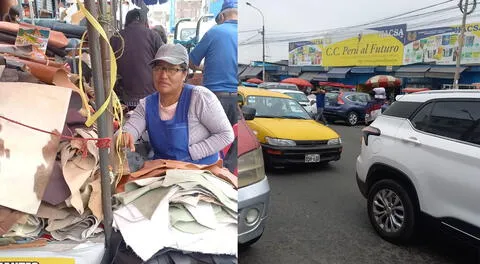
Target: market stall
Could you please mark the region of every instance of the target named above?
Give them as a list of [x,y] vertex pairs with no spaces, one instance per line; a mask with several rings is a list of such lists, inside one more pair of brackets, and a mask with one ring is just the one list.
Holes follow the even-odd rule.
[[[71,44],[79,35],[69,38],[67,33],[53,29],[63,30],[67,28],[53,23],[44,27],[0,21],[0,260],[17,261],[39,261],[45,263],[141,263],[159,259],[167,255],[174,255],[181,259],[195,254],[203,258],[222,259],[234,263],[237,253],[237,178],[219,163],[205,166],[169,160],[147,160],[143,157],[116,147],[114,134],[123,121],[122,108],[113,90],[116,79],[115,55],[109,46],[107,33],[97,20],[107,21],[99,19],[94,1],[85,0],[85,6],[79,3],[80,9],[89,22],[86,29],[80,29],[82,41]],[[99,1],[101,10],[103,1]]]

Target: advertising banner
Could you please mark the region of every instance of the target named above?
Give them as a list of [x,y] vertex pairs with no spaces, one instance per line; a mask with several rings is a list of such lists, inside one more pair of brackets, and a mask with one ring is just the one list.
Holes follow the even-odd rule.
[[367,29],[362,31],[357,34],[351,33],[338,34],[321,39],[310,41],[297,42],[289,43],[289,65],[294,65],[301,66],[305,65],[320,66],[389,66],[402,65],[403,61],[404,45],[406,34],[406,24]]
[[289,43],[289,65],[291,66],[295,65],[296,66],[322,66],[322,51],[324,40],[322,39],[315,39],[317,40],[307,41],[295,42]]
[[[451,27],[446,27],[434,28],[412,31],[408,31],[406,40],[403,63],[405,64],[424,63],[434,63],[440,65],[455,65],[458,54],[459,39],[460,31],[460,26],[455,26]],[[480,24],[467,24],[466,28],[464,46],[462,52],[461,64],[467,64],[480,63]]]

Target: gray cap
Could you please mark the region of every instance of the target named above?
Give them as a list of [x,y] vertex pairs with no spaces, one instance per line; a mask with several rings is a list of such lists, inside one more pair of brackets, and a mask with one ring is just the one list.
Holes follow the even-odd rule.
[[150,62],[151,67],[152,66],[158,61],[164,61],[171,64],[178,65],[184,63],[188,65],[189,63],[189,56],[187,51],[185,47],[180,44],[163,44],[158,50],[156,54],[154,59]]

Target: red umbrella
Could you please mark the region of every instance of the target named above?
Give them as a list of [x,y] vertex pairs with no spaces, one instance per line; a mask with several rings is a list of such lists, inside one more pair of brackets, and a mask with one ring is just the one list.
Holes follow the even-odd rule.
[[401,80],[392,76],[388,75],[376,75],[378,76],[374,76],[367,80],[368,81],[364,84],[368,87],[372,88],[383,87],[387,88],[392,87],[397,87],[401,85]]
[[249,83],[260,84],[264,82],[260,79],[256,78],[251,78],[246,81],[247,82]]
[[342,88],[353,89],[356,87],[353,85],[347,85],[342,83],[334,82],[319,82],[319,85],[322,86],[328,86]]
[[282,80],[281,83],[285,83],[294,84],[298,86],[309,87],[313,87],[313,85],[309,82],[306,80],[299,78],[289,78]]

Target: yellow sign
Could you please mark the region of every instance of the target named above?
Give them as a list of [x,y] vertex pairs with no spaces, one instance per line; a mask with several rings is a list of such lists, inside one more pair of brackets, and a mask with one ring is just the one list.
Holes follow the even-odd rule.
[[344,66],[391,66],[402,65],[403,61],[404,47],[405,38],[407,33],[405,24],[373,28],[362,30],[359,34],[351,32],[339,32],[325,36],[317,41],[302,41],[289,43],[289,65],[294,66],[306,66],[304,65],[331,67]]
[[13,258],[0,258],[0,264],[75,264],[75,260],[72,258],[42,258],[22,257],[17,257]]
[[403,57],[404,47],[401,41],[393,36],[385,34],[368,34],[366,35],[361,35],[328,45],[324,46],[323,51],[323,66],[364,66],[381,65],[386,66],[403,65]]

